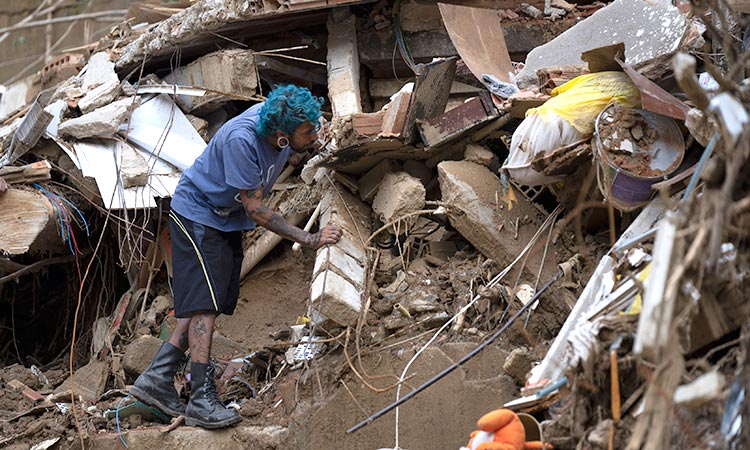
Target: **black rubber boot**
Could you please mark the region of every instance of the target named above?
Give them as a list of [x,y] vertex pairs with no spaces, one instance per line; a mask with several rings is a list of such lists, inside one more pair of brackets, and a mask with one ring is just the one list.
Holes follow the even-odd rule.
[[225,407],[219,399],[214,382],[215,368],[212,364],[208,365],[192,362],[191,367],[191,382],[192,392],[186,409],[185,422],[186,426],[198,426],[209,429],[224,428],[238,423],[243,419],[236,409]]
[[168,342],[164,342],[157,353],[148,369],[139,376],[130,390],[130,394],[142,402],[159,409],[165,413],[175,417],[185,414],[186,405],[180,399],[174,385],[174,375],[179,368],[185,357],[185,353]]

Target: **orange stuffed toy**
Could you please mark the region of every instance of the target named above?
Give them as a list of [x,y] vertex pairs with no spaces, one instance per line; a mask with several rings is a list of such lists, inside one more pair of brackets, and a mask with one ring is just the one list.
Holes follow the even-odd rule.
[[481,417],[477,423],[479,430],[475,431],[471,433],[471,439],[466,447],[464,447],[460,450],[531,450],[549,449],[553,448],[548,444],[546,446],[540,441],[525,442],[526,434],[523,424],[516,413],[508,409],[497,409]]

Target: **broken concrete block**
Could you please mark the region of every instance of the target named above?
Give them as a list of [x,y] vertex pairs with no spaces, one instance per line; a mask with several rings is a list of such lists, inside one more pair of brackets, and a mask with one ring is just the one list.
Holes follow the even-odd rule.
[[81,139],[89,137],[112,137],[119,129],[122,124],[127,122],[133,109],[139,106],[139,97],[133,98],[125,98],[112,103],[76,118],[70,119],[61,123],[58,129],[58,133],[62,136],[68,136],[77,139]]
[[477,144],[468,144],[464,152],[464,160],[472,162],[488,167],[492,165],[495,154],[484,146]]
[[415,0],[410,0],[402,3],[400,7],[399,17],[401,29],[405,32],[409,33],[413,32],[435,30],[442,30],[443,24],[438,6],[434,3],[425,3]]
[[211,352],[213,357],[224,359],[230,359],[241,355],[243,356],[250,352],[246,347],[235,341],[222,335],[215,331],[213,335]]
[[[408,214],[423,209],[425,202],[426,191],[421,181],[405,172],[388,173],[384,178],[373,202],[373,209],[379,216],[381,221],[387,224]],[[392,232],[406,232],[408,228],[416,222],[417,216],[411,216],[402,223],[389,227]]]
[[0,120],[4,121],[13,113],[24,106],[34,98],[39,91],[34,88],[34,81],[35,75],[33,75],[15,82],[7,86],[0,97]]
[[148,180],[150,170],[146,159],[137,152],[130,146],[124,143],[121,147],[122,151],[122,158],[120,166],[120,175],[122,179],[124,189],[139,186],[147,186]]
[[525,384],[526,376],[532,367],[532,361],[529,355],[528,349],[521,347],[523,348],[515,348],[506,359],[503,366],[504,371],[515,380],[517,384],[522,386]]
[[343,277],[359,289],[364,289],[366,278],[366,273],[362,263],[353,257],[348,255],[344,250],[335,245],[328,245],[318,251],[315,262],[313,273],[313,278],[324,270],[332,270]]
[[328,318],[342,325],[354,325],[358,319],[361,308],[361,296],[356,287],[333,271],[327,270],[317,275],[312,284],[311,289],[311,305],[314,310],[324,315]]
[[332,223],[338,224],[343,229],[343,236],[337,244],[327,246],[318,250],[314,271],[314,280],[311,290],[310,315],[314,320],[321,315],[342,325],[351,325],[356,322],[361,306],[361,298],[360,291],[364,288],[366,276],[365,267],[367,262],[364,244],[370,232],[369,208],[357,198],[338,185],[328,191],[323,195],[320,221],[321,225]]
[[146,370],[149,366],[154,357],[163,343],[161,339],[149,335],[145,335],[138,338],[127,346],[122,361],[123,368],[127,375],[135,378]]
[[[86,403],[92,404],[97,402],[103,393],[110,370],[109,363],[100,361],[93,361],[74,372],[72,379],[74,386],[74,392],[76,396]],[[65,381],[57,388],[54,390],[53,394],[59,394],[71,390],[71,377],[66,377]]]
[[362,246],[369,236],[370,232],[370,209],[361,201],[340,185],[336,184],[336,189],[329,189],[324,195],[322,200],[323,204],[320,216],[320,224],[325,225],[329,223],[334,223],[340,226],[343,231],[343,238],[348,240],[354,243],[364,251]]
[[438,178],[442,194],[442,201],[452,206],[447,209],[451,224],[473,245],[487,257],[497,260],[504,260],[517,254],[517,250],[507,243],[508,235],[502,235],[497,226],[502,223],[503,216],[518,218],[519,204],[511,211],[503,211],[502,216],[497,206],[504,193],[499,179],[486,167],[467,161],[443,161],[438,166]]
[[382,180],[386,174],[400,170],[400,166],[398,162],[390,159],[385,159],[379,163],[358,180],[358,190],[360,198],[364,201],[370,202],[375,196]]
[[302,168],[300,176],[305,183],[305,184],[310,185],[315,181],[319,181],[325,177],[325,175],[330,170],[320,165],[325,159],[322,154],[317,154],[305,163],[304,167]]
[[201,118],[193,115],[187,114],[186,116],[188,120],[198,133],[205,141],[209,141],[208,136],[207,138],[208,134],[209,122]]
[[110,103],[116,99],[120,93],[120,81],[114,69],[114,63],[109,60],[109,53],[101,52],[93,55],[88,62],[85,73],[83,77],[82,88],[87,91],[84,95],[78,102],[78,107],[83,113],[87,113]]
[[362,111],[359,84],[360,80],[359,55],[357,44],[356,17],[352,14],[347,18],[339,22],[334,21],[333,15],[329,17],[327,24],[328,34],[328,48],[327,59],[329,96],[334,116],[339,118],[348,116]]
[[246,49],[234,49],[232,50],[221,50],[202,57],[188,65],[177,69],[163,79],[167,82],[176,85],[201,87],[211,91],[202,96],[176,95],[176,102],[185,112],[206,113],[216,110],[224,103],[234,99],[228,95],[250,98],[257,94],[257,70],[254,58],[254,51]]
[[638,70],[661,60],[668,61],[674,53],[681,49],[684,40],[690,32],[691,25],[675,6],[656,5],[643,0],[616,0],[561,34],[551,41],[532,50],[526,58],[524,69],[517,74],[516,81],[520,88],[535,86],[537,70],[544,67],[557,66],[567,66],[584,64],[580,57],[581,53],[595,48],[624,42],[626,62]]
[[336,247],[342,249],[346,254],[350,256],[356,260],[363,266],[366,262],[366,254],[364,249],[362,245],[359,241],[355,242],[343,236],[336,245]]

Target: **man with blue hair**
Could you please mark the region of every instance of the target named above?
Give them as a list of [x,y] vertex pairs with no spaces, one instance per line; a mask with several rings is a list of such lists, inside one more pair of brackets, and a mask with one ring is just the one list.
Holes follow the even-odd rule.
[[[241,417],[235,408],[227,408],[219,401],[214,382],[214,368],[210,361],[212,337],[215,319],[220,314],[233,314],[238,298],[240,285],[239,275],[243,257],[242,232],[260,225],[283,237],[315,249],[338,242],[343,231],[335,224],[326,225],[315,233],[309,233],[289,223],[278,213],[265,206],[263,200],[289,160],[292,151],[305,152],[316,144],[322,99],[312,96],[309,90],[291,85],[276,87],[264,102],[251,107],[222,126],[203,152],[181,178],[171,202],[170,227],[172,246],[174,309],[178,322],[168,341],[163,343],[148,369],[138,377],[130,391],[136,398],[173,416],[184,415],[186,425],[217,429],[241,422]],[[191,395],[187,406],[180,400],[174,386],[174,375],[183,361],[185,351],[190,348]]]

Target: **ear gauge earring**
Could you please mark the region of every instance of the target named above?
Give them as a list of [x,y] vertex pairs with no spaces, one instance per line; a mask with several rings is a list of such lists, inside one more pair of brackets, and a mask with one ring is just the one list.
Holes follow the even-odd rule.
[[288,147],[290,143],[288,138],[284,137],[285,136],[281,136],[277,138],[277,145],[278,147],[283,148]]

